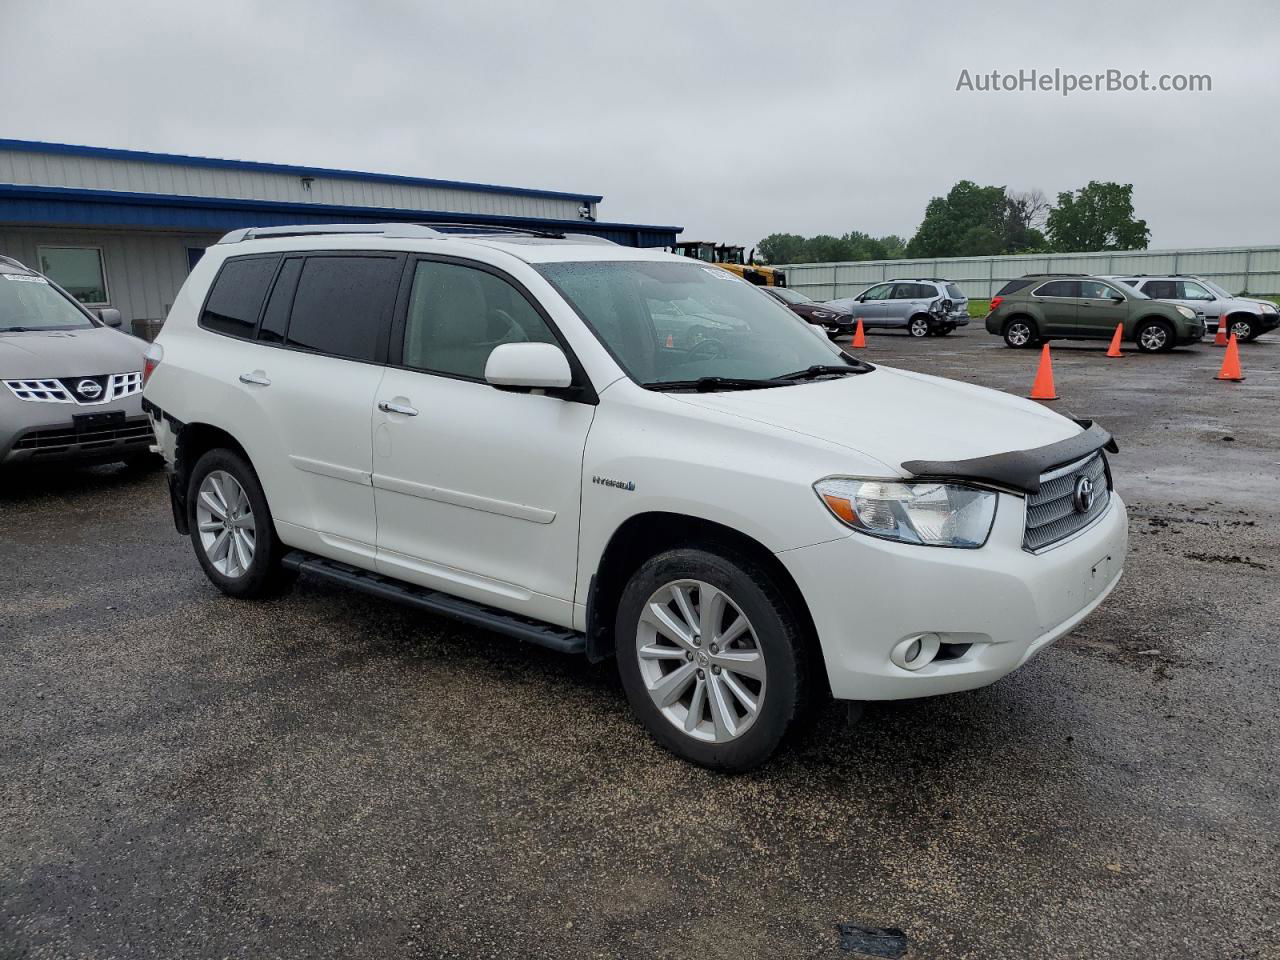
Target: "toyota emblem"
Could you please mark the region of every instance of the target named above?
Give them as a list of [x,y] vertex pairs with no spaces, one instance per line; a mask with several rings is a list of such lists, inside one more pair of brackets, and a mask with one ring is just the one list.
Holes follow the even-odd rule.
[[1081,476],[1075,482],[1073,494],[1073,503],[1075,511],[1081,514],[1088,513],[1094,502],[1095,491],[1093,482],[1088,476]]
[[81,397],[91,401],[96,399],[102,394],[102,386],[94,380],[85,378],[80,381],[76,384],[76,391]]

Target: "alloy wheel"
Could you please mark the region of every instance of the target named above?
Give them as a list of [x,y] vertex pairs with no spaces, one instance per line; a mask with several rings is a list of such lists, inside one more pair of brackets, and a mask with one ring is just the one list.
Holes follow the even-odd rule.
[[1168,333],[1164,327],[1157,325],[1151,325],[1142,330],[1140,336],[1140,343],[1143,348],[1149,351],[1158,351],[1164,348],[1168,340]]
[[728,594],[707,582],[681,579],[661,586],[645,603],[637,627],[635,648],[642,680],[654,705],[673,726],[694,739],[721,744],[742,736],[758,718],[766,693],[767,667],[764,654],[750,620]]
[[1229,333],[1235,335],[1238,340],[1242,341],[1248,338],[1252,333],[1252,327],[1248,320],[1236,320],[1230,324]]
[[200,541],[207,557],[216,571],[229,578],[237,578],[244,575],[252,564],[256,542],[256,528],[252,508],[245,490],[231,474],[222,470],[213,470],[200,483],[195,509]]
[[909,329],[910,334],[914,337],[925,337],[929,332],[929,326],[927,321],[918,318],[911,321]]
[[1006,336],[1008,342],[1015,346],[1020,347],[1025,346],[1030,342],[1031,336],[1031,332],[1030,328],[1027,324],[1020,322],[1014,322],[1009,327]]

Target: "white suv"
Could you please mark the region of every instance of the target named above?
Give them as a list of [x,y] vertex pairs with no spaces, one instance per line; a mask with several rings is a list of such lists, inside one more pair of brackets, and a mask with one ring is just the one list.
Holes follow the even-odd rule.
[[251,598],[277,589],[301,572],[596,660],[614,657],[633,709],[658,742],[691,761],[723,770],[742,770],[766,760],[801,714],[827,694],[850,701],[912,698],[980,687],[1014,670],[1089,614],[1118,582],[1126,554],[1126,510],[1111,488],[1109,433],[1000,392],[853,360],[775,300],[726,271],[677,256],[579,237],[451,231],[401,224],[257,229],[234,232],[208,251],[185,283],[148,359],[144,403],[169,466],[174,517],[210,579],[226,594]]

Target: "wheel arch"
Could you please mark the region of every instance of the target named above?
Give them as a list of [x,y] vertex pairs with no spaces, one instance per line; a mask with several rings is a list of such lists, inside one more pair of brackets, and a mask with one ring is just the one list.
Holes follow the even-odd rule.
[[679,547],[698,547],[711,550],[722,549],[745,554],[767,571],[784,594],[809,642],[817,644],[816,629],[806,601],[792,575],[771,551],[756,539],[728,526],[699,517],[671,512],[651,511],[630,516],[614,532],[605,548],[595,573],[591,578],[586,607],[586,652],[591,662],[600,662],[615,653],[614,621],[621,595],[629,578],[646,560],[660,552]]
[[174,519],[180,533],[187,534],[186,508],[187,494],[192,469],[202,456],[212,449],[225,448],[234,451],[246,461],[256,474],[256,468],[248,453],[232,434],[221,428],[205,422],[186,423],[178,430],[175,440],[173,468],[170,481],[174,505]]

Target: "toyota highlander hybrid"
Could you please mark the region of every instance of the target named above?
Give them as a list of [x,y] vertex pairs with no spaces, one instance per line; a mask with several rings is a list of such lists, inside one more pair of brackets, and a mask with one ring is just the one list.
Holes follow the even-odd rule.
[[0,466],[70,460],[146,462],[155,437],[141,407],[144,342],[113,328],[121,324],[119,312],[111,308],[92,314],[52,281],[15,260],[0,255],[0,425]]
[[174,518],[212,583],[232,597],[257,597],[280,589],[300,572],[595,660],[614,658],[632,708],[656,740],[682,757],[713,768],[740,771],[762,762],[825,694],[852,701],[913,698],[980,687],[1008,674],[1084,619],[1118,583],[1126,555],[1126,508],[1112,489],[1109,433],[1000,392],[863,362],[846,355],[776,301],[725,270],[668,254],[569,236],[388,225],[243,229],[227,236],[194,267],[147,359],[144,404],[168,465]]

